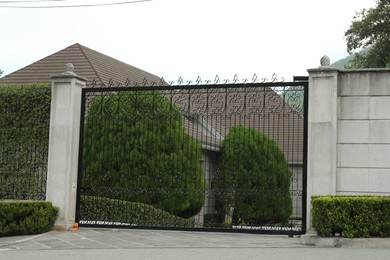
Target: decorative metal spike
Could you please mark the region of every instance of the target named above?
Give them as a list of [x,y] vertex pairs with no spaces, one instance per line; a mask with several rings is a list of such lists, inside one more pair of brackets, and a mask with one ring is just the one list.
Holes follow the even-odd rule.
[[279,79],[278,78],[276,74],[277,73],[273,73],[272,77],[271,78],[271,82],[275,82]]
[[112,87],[112,86],[114,83],[112,79],[109,79],[108,86],[108,87]]
[[145,78],[147,77],[144,77],[142,83],[143,86],[145,87],[148,83],[147,79]]
[[97,84],[96,79],[93,79],[92,83],[91,84],[92,88],[95,88]]
[[177,85],[179,85],[179,86],[183,84],[183,78],[180,76],[178,80]]
[[161,76],[160,85],[161,86],[162,86],[166,83],[163,76],[162,78]]
[[131,82],[129,78],[126,78],[125,84],[124,85],[125,87],[129,87],[130,86],[130,82]]
[[220,79],[218,75],[217,74],[214,80],[214,84],[218,84],[220,81]]
[[273,73],[271,77],[269,78],[264,77],[260,78],[258,76],[255,72],[251,78],[244,78],[240,79],[237,73],[234,75],[233,79],[221,79],[218,73],[214,78],[214,80],[202,80],[201,76],[197,76],[196,81],[190,80],[185,80],[180,76],[177,81],[178,82],[172,81],[167,82],[162,76],[159,81],[150,82],[150,84],[145,76],[141,82],[131,82],[130,78],[126,78],[125,82],[114,82],[113,78],[106,82],[107,86],[103,83],[98,83],[95,78],[91,83],[91,87],[128,87],[135,86],[133,87],[142,86],[160,86],[169,85],[173,86],[194,85],[202,85],[215,84],[213,85],[222,84],[236,84],[241,83],[245,84],[249,82],[252,83],[264,83],[271,82],[269,83],[282,82],[286,81],[284,77],[279,78],[276,73]]
[[257,75],[255,72],[252,78],[252,83],[257,83],[258,79]]
[[236,73],[233,79],[233,83],[237,83],[239,81],[238,76]]
[[201,77],[199,75],[196,80],[196,84],[198,85],[202,83]]

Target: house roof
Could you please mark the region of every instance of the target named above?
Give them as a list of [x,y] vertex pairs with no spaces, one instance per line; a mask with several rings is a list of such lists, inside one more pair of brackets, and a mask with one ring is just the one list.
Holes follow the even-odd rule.
[[[301,161],[303,144],[303,118],[293,109],[274,91],[270,87],[245,93],[257,98],[247,99],[234,98],[232,103],[222,105],[227,109],[221,116],[210,116],[210,112],[192,111],[192,113],[204,116],[195,120],[189,115],[185,116],[184,125],[186,131],[205,145],[206,149],[218,150],[224,137],[231,127],[242,124],[256,129],[275,140],[283,151],[289,161]],[[162,80],[157,76],[96,51],[76,43],[8,75],[2,78],[7,84],[47,83],[51,82],[51,75],[60,74],[65,71],[65,64],[70,63],[74,64],[74,72],[78,75],[88,79],[87,86],[92,86],[94,81],[96,86],[108,85],[112,82],[125,85],[128,79],[132,83],[142,83],[145,79],[150,85],[154,82],[159,84]],[[254,114],[242,112],[238,114],[233,111],[237,103],[242,103],[244,108],[253,106],[262,111],[262,115],[254,116]],[[218,106],[215,100],[219,100],[215,94],[213,99],[198,97],[198,103],[199,108]],[[180,107],[187,102],[175,103]],[[187,113],[184,107],[183,115]],[[280,109],[275,113],[276,107]],[[188,96],[185,100],[191,100]],[[221,100],[225,100],[226,96]]]
[[93,81],[99,86],[109,84],[110,80],[115,83],[125,84],[128,78],[132,84],[136,82],[141,83],[145,80],[150,83],[155,82],[160,82],[160,77],[130,65],[106,55],[77,43],[70,46],[44,58],[10,74],[6,75],[2,79],[9,84],[47,83],[51,82],[51,75],[59,74],[65,71],[65,64],[70,63],[74,64],[74,72],[78,75],[88,79],[87,85],[91,86]]

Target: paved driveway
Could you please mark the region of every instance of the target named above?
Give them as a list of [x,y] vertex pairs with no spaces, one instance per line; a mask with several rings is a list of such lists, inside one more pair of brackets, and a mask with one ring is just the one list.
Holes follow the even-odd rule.
[[81,228],[77,231],[59,232],[54,231],[38,235],[0,238],[0,259],[14,260],[19,259],[50,259],[61,260],[70,259],[74,260],[125,259],[210,259],[215,260],[224,259],[342,259],[390,259],[390,248],[349,247],[343,248],[323,248],[302,245],[300,237],[290,238],[285,235],[261,235],[255,234],[233,233],[192,232],[178,231],[145,230],[123,229],[105,229]]
[[243,248],[274,247],[289,248],[304,247],[301,243],[299,238],[290,238],[286,235],[282,236],[235,233],[188,232],[180,231],[147,230],[127,229],[103,229],[81,228],[76,231],[60,232],[52,231],[44,234],[32,236],[8,237],[0,239],[0,249],[32,249],[36,250],[43,249],[118,249],[141,248]]

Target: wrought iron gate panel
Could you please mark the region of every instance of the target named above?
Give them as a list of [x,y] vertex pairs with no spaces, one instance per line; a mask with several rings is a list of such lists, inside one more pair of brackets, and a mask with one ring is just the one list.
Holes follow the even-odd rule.
[[227,231],[290,234],[305,234],[306,218],[306,184],[307,82],[275,82],[265,83],[145,87],[83,88],[80,142],[78,186],[76,220],[80,226],[93,226]]

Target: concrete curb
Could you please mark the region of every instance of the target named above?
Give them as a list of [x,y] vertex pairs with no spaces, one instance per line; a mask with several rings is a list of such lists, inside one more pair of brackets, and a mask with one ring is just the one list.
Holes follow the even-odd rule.
[[390,238],[352,238],[354,239],[339,237],[321,237],[315,234],[307,234],[301,236],[301,244],[318,247],[338,247],[361,248],[390,248]]

